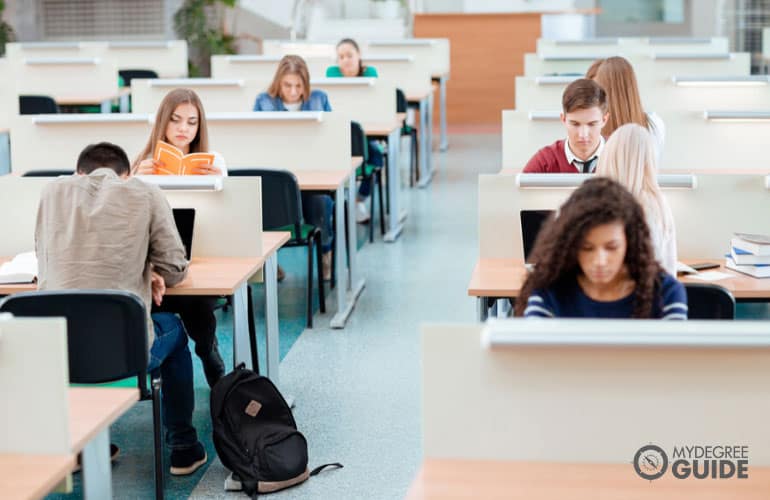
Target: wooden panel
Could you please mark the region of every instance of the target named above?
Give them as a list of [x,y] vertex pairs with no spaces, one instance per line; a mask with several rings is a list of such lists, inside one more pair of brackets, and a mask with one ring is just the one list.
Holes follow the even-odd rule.
[[[541,36],[541,16],[538,12],[517,14],[416,14],[414,20],[414,37],[449,38],[451,47],[451,77],[447,84],[447,120],[449,124],[500,124],[502,109],[511,109],[515,102],[515,77],[523,75],[524,53],[535,51],[537,39]],[[434,119],[438,118],[438,95],[435,95]]]

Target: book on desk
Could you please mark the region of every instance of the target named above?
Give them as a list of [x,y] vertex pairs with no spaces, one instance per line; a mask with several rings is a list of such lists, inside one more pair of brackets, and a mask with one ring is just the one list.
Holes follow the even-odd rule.
[[11,260],[0,265],[0,284],[29,283],[33,283],[37,277],[38,269],[36,256],[34,252],[25,252],[17,255]]
[[735,235],[731,240],[730,252],[726,256],[725,267],[732,270],[758,278],[765,278],[770,277],[770,237],[763,235],[740,233],[735,233]]

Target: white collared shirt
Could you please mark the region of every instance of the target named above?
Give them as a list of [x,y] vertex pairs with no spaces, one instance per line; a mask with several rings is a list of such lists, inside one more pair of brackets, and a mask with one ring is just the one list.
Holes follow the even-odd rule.
[[[567,160],[569,164],[575,166],[579,173],[582,173],[582,169],[578,168],[574,162],[577,161],[582,165],[583,161],[574,154],[569,146],[569,140],[565,138],[564,145],[565,153]],[[600,141],[599,145],[593,155],[585,161],[589,161],[595,157],[600,157],[602,151],[605,144],[605,139],[600,135]]]

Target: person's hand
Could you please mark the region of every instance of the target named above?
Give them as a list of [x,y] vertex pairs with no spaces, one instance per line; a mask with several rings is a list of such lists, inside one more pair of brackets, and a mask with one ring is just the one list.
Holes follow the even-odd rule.
[[153,175],[157,173],[157,168],[163,167],[164,163],[160,161],[157,161],[151,158],[149,158],[142,161],[138,164],[136,169],[133,175]]
[[211,164],[207,165],[196,166],[196,174],[201,175],[222,175],[222,170],[218,167]]
[[164,278],[159,274],[154,271],[151,271],[151,283],[152,299],[156,306],[160,306],[162,302],[163,296],[165,295],[166,287]]

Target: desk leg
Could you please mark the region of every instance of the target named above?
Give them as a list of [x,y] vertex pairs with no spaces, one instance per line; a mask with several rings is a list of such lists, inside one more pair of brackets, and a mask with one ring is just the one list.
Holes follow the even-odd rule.
[[128,113],[130,112],[129,107],[130,94],[122,94],[119,98],[119,107],[120,113]]
[[418,187],[423,188],[427,187],[430,183],[432,179],[431,164],[430,154],[432,149],[430,128],[432,128],[430,108],[430,94],[426,98],[422,99],[419,104],[420,122],[419,126],[420,144],[420,158],[419,165],[420,173]]
[[111,113],[112,107],[112,101],[108,99],[109,100],[102,101],[100,109],[101,113]]
[[446,151],[448,147],[446,105],[446,83],[449,77],[445,76],[441,76],[439,79],[440,90],[439,88],[440,108],[440,151]]
[[488,316],[487,297],[477,297],[477,319],[482,322],[486,321]]
[[402,214],[399,202],[401,189],[400,174],[400,129],[396,128],[388,137],[388,158],[387,177],[389,198],[390,212],[388,219],[388,231],[384,237],[384,242],[395,242],[403,229],[402,221],[406,216],[405,210]]
[[83,495],[86,500],[93,500],[110,499],[113,497],[112,493],[111,474],[109,428],[107,427],[86,444],[82,452]]
[[264,269],[265,303],[266,329],[266,374],[277,387],[279,384],[280,342],[280,332],[278,315],[277,294],[277,252],[275,252],[266,259]]
[[[340,185],[336,191],[335,200],[335,264],[337,271],[337,312],[331,320],[330,324],[332,328],[343,328],[354,307],[356,302],[364,287],[364,279],[358,279],[357,268],[357,242],[355,218],[355,197],[356,191],[355,178],[352,174],[348,180],[348,215],[350,223],[348,227],[349,231],[345,233],[344,194],[344,185]],[[349,267],[345,265],[344,248],[345,238],[347,238],[349,249]]]
[[247,369],[253,369],[249,336],[248,322],[247,283],[245,282],[236,289],[232,299],[233,305],[233,346],[234,366],[244,363]]

